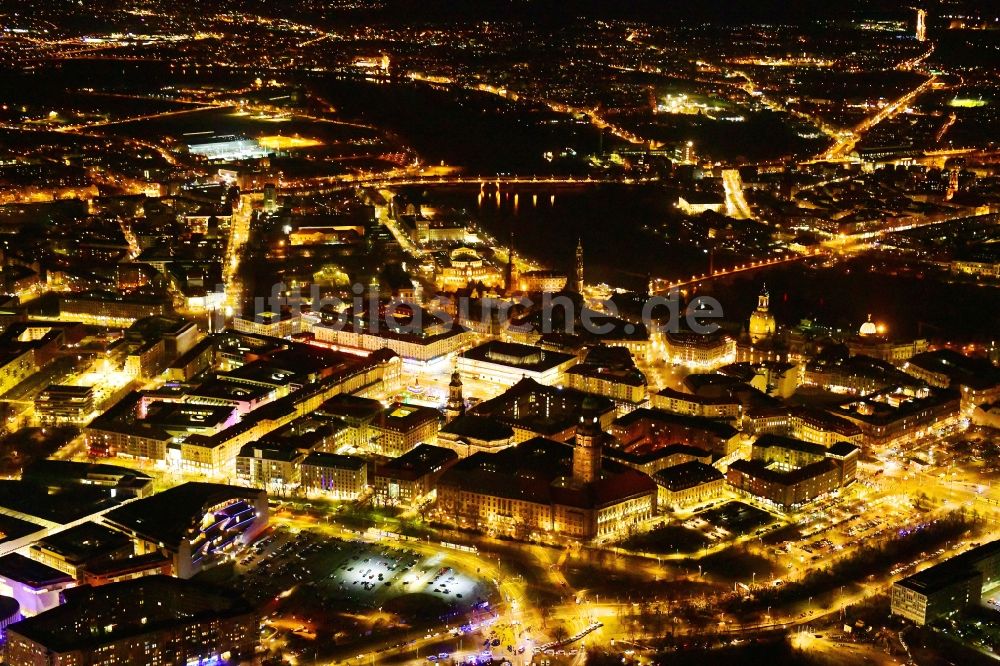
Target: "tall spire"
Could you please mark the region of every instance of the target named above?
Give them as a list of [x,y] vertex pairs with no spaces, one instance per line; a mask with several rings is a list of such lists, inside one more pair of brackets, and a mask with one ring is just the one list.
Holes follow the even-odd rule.
[[584,287],[584,276],[583,255],[582,240],[579,236],[576,251],[576,261],[575,284],[576,292],[582,294]]
[[465,410],[465,405],[463,393],[463,386],[460,374],[457,369],[453,372],[449,386],[449,398],[446,404],[445,411],[446,418],[449,422],[455,418],[464,414]]

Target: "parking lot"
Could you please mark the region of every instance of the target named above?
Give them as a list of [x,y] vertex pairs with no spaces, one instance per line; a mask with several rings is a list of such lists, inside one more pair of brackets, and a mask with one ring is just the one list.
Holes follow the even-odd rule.
[[280,530],[260,541],[239,561],[238,571],[248,585],[246,593],[260,601],[285,598],[297,588],[309,589],[320,599],[337,602],[350,608],[367,609],[380,607],[400,596],[421,594],[440,600],[442,607],[466,608],[487,599],[489,589],[473,576],[457,570],[449,565],[443,553],[425,555],[409,549],[398,549],[361,540],[349,541],[333,538],[309,531],[293,534],[286,530]]
[[[305,650],[323,652],[379,636],[386,640],[383,650],[415,632],[418,627],[470,616],[471,609],[489,609],[494,584],[471,573],[458,570],[446,550],[431,553],[427,547],[398,548],[367,540],[337,538],[314,529],[299,531],[282,526],[247,549],[236,563],[236,584],[250,601],[261,607],[265,616],[265,642],[270,650],[280,653]],[[475,610],[473,616],[490,611]]]
[[734,501],[696,514],[683,523],[684,527],[701,531],[712,542],[725,540],[757,531],[775,522],[776,518],[767,512],[742,502]]

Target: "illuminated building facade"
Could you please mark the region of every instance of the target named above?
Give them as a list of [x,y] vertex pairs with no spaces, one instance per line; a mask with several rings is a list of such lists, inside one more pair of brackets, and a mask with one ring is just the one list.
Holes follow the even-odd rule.
[[138,320],[146,317],[170,314],[173,305],[168,297],[136,296],[110,292],[87,292],[61,297],[59,303],[60,317],[88,324],[110,326],[130,326]]
[[441,426],[441,414],[437,410],[427,407],[402,404],[397,402],[381,412],[371,425],[372,438],[367,448],[370,453],[395,458],[404,455],[419,444],[434,441]]
[[993,257],[989,258],[963,258],[952,261],[951,266],[951,270],[957,273],[994,279],[1000,279],[1000,258]]
[[38,370],[34,358],[34,353],[30,348],[21,350],[13,350],[0,355],[0,393],[5,393],[25,380]]
[[216,589],[206,585],[158,575],[96,587],[80,587],[66,594],[66,603],[47,612],[9,626],[5,663],[17,666],[79,666],[86,664],[214,664],[235,663],[253,658],[259,638],[259,617],[252,607],[235,593]]
[[760,435],[774,435],[791,437],[813,444],[829,447],[838,442],[845,441],[860,447],[864,443],[863,430],[848,419],[815,408],[803,407],[752,408],[747,413],[744,425],[749,433]]
[[301,486],[306,493],[311,495],[315,494],[337,500],[355,500],[363,493],[368,484],[368,464],[364,459],[352,456],[346,456],[323,452],[311,452],[302,462],[300,466]]
[[520,291],[531,293],[556,293],[565,289],[568,279],[565,273],[549,270],[535,270],[531,271],[525,271],[520,273],[517,280],[517,285]]
[[654,516],[656,508],[656,484],[646,475],[611,461],[596,462],[594,440],[586,440],[582,447],[570,446],[542,438],[536,438],[495,453],[477,453],[459,462],[444,474],[438,484],[438,498],[435,511],[440,520],[470,528],[521,539],[571,538],[585,541],[622,535],[642,521]]
[[61,594],[68,588],[76,584],[73,576],[63,571],[15,552],[0,557],[0,593],[17,601],[23,614],[28,617],[41,613],[59,605]]
[[132,556],[134,549],[131,539],[119,532],[90,521],[88,521],[58,532],[52,533],[30,546],[29,553],[32,559],[70,575],[75,579],[81,580],[86,569],[109,561],[126,559]]
[[685,509],[722,498],[726,487],[725,475],[713,466],[697,460],[693,460],[688,462],[662,469],[652,476],[658,487],[658,496],[657,505],[662,510],[666,507]]
[[373,485],[374,500],[382,505],[399,506],[411,506],[421,501],[434,498],[438,480],[444,472],[458,460],[458,454],[451,449],[425,444],[421,444],[403,455],[376,466]]
[[921,626],[943,617],[947,617],[979,603],[984,592],[993,590],[1000,581],[1000,541],[993,541],[977,547],[895,582],[891,592],[891,611]]
[[963,414],[971,414],[978,405],[1000,401],[1000,370],[987,359],[970,357],[948,349],[942,349],[916,355],[905,363],[902,368],[905,373],[937,388],[949,388],[960,392]]
[[768,340],[775,334],[776,328],[776,322],[774,316],[770,311],[769,306],[769,294],[765,286],[758,297],[758,306],[750,316],[749,325],[749,333],[751,342],[755,344]]
[[238,483],[252,487],[280,490],[290,489],[300,483],[300,463],[305,456],[299,450],[292,448],[278,448],[253,444],[248,444],[242,448],[236,459],[236,479]]
[[88,421],[95,407],[94,386],[49,385],[38,396],[35,400],[35,409],[39,419],[42,423],[61,424],[81,424]]
[[683,392],[668,388],[664,388],[650,396],[650,403],[653,408],[675,414],[705,418],[728,420],[738,420],[742,413],[742,406],[740,402],[734,399],[723,397],[705,397]]
[[301,314],[279,313],[265,311],[257,314],[253,318],[235,317],[232,324],[233,328],[238,331],[279,338],[287,338],[301,331]]
[[451,251],[448,256],[447,264],[439,270],[437,278],[438,287],[443,291],[449,292],[464,288],[471,284],[481,284],[487,287],[499,288],[503,286],[504,277],[499,269],[485,261],[476,250],[468,247],[460,247]]
[[889,389],[837,407],[830,412],[856,424],[862,432],[862,441],[865,446],[890,446],[904,439],[918,436],[923,431],[956,422],[961,414],[961,395],[959,391],[948,389],[930,389],[925,388],[917,391]]
[[694,369],[714,369],[736,361],[736,342],[722,331],[709,334],[701,334],[689,331],[678,331],[665,334],[663,340],[666,358],[668,362]]
[[578,361],[573,355],[549,351],[534,346],[493,340],[462,353],[459,357],[457,365],[458,371],[462,376],[505,386],[512,386],[525,378],[529,378],[541,384],[555,385],[561,382],[566,371]]
[[803,385],[814,386],[833,393],[854,395],[872,393],[903,382],[910,378],[888,361],[868,356],[854,356],[835,357],[823,356],[811,360],[803,367],[802,380]]
[[726,202],[724,196],[721,194],[705,192],[690,192],[678,197],[677,207],[684,212],[690,215],[699,215],[708,212],[722,213],[726,208]]
[[470,343],[472,339],[472,334],[462,329],[453,329],[449,331],[413,333],[381,330],[377,333],[369,332],[364,326],[354,327],[351,323],[340,326],[331,326],[316,324],[311,329],[317,340],[336,346],[371,351],[388,348],[405,359],[427,363],[438,360],[449,354],[457,351]]
[[751,460],[736,460],[728,466],[727,481],[735,491],[745,493],[787,511],[796,509],[821,496],[839,489],[855,480],[859,448],[846,442],[841,442],[829,448],[785,437],[766,435],[755,441]]
[[623,347],[613,347],[599,345],[590,349],[583,361],[569,368],[565,375],[567,386],[585,392],[603,396],[614,400],[620,411],[625,412],[646,401],[648,393],[646,376],[635,365],[629,351]]
[[926,339],[902,340],[894,340],[877,332],[873,334],[853,336],[844,342],[852,355],[861,355],[889,362],[895,365],[900,365],[913,356],[927,351],[928,343]]

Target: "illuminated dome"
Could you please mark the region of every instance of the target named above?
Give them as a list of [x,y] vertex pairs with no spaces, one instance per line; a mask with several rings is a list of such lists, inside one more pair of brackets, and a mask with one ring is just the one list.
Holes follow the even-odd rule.
[[774,316],[769,312],[769,295],[765,286],[758,298],[758,308],[751,314],[749,324],[749,331],[751,342],[756,343],[770,338],[775,332],[776,328],[776,324]]
[[878,334],[878,329],[876,325],[871,320],[871,315],[869,315],[867,321],[861,326],[860,331],[860,336],[872,336]]

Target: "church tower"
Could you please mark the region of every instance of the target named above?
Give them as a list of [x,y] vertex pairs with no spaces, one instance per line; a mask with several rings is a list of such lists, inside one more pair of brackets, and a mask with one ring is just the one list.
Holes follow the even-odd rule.
[[578,236],[578,243],[576,249],[575,287],[577,293],[582,294],[584,289],[583,254],[582,241]]
[[750,315],[749,330],[750,336],[752,344],[768,339],[775,333],[776,327],[775,319],[769,310],[769,295],[765,284],[758,298],[758,305],[755,311]]
[[582,485],[593,483],[600,478],[602,450],[602,446],[605,435],[600,425],[598,408],[595,400],[589,396],[583,400],[579,422],[577,427],[573,452],[573,481]]
[[459,416],[463,415],[465,411],[465,405],[463,393],[463,386],[459,372],[455,370],[452,375],[449,385],[449,397],[444,411],[447,422],[450,422]]

